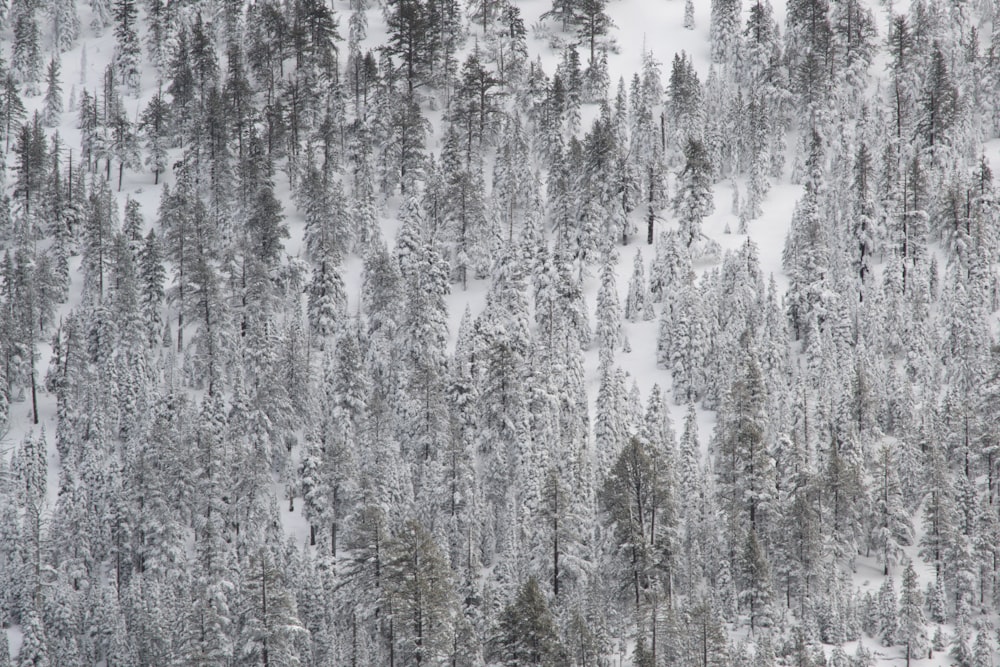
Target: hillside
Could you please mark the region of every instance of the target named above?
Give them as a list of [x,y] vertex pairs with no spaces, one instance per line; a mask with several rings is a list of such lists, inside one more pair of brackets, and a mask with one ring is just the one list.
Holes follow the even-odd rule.
[[5,157],[0,206],[0,624],[0,666],[83,665],[737,665],[741,666],[992,665],[1000,658],[1000,349],[998,342],[1000,215],[991,166],[1000,145],[1000,71],[992,1],[760,0],[182,0],[14,0],[0,9],[0,136]]

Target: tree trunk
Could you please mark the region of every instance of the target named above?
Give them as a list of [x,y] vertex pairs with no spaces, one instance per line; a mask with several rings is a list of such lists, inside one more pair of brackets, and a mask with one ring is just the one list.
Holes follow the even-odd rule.
[[265,631],[263,638],[262,658],[264,667],[269,667],[269,661],[267,639],[266,628],[267,630],[267,604],[266,581],[266,575],[263,557],[261,561],[262,585],[262,619]]

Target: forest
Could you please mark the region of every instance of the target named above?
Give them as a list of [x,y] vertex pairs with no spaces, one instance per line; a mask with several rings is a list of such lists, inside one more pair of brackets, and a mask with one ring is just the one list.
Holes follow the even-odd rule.
[[991,166],[1000,154],[1000,0],[378,0],[0,0],[0,667],[434,667],[874,667],[882,665],[992,667],[1000,661],[1000,194]]

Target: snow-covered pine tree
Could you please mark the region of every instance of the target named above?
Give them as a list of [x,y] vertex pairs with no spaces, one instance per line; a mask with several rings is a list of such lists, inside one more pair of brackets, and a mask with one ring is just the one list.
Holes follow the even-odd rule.
[[674,213],[678,216],[681,235],[685,245],[689,248],[702,238],[701,226],[704,219],[714,211],[714,204],[712,194],[712,166],[709,160],[709,156],[702,141],[694,138],[689,138],[684,148],[685,166],[680,175],[679,191],[673,202]]
[[44,106],[43,117],[43,124],[47,127],[54,127],[60,124],[61,116],[64,109],[62,95],[62,89],[60,79],[60,69],[59,62],[54,56],[48,64],[46,76],[47,83]]

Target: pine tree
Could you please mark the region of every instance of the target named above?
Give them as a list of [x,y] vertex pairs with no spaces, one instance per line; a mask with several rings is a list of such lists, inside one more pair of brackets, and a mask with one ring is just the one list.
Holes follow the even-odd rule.
[[686,164],[680,175],[679,191],[673,203],[674,212],[679,218],[681,234],[686,246],[689,248],[702,237],[701,227],[703,219],[715,211],[712,191],[712,168],[708,154],[702,141],[689,137],[684,149]]
[[139,132],[142,137],[147,154],[145,165],[154,172],[154,184],[158,184],[160,175],[167,168],[167,151],[168,107],[162,96],[162,92],[158,91],[150,101],[143,113],[139,125]]
[[934,565],[937,578],[941,580],[948,571],[947,560],[952,551],[955,540],[956,516],[952,486],[949,479],[946,462],[939,446],[932,446],[926,463],[928,476],[927,481],[928,495],[924,504],[923,520],[925,532],[919,542],[921,558]]
[[247,610],[237,639],[237,655],[240,660],[258,662],[264,665],[295,664],[299,662],[298,644],[306,632],[299,619],[296,601],[289,577],[289,565],[286,558],[272,552],[269,547],[261,545],[241,564],[244,573],[243,602]]
[[51,38],[56,49],[61,53],[68,51],[73,48],[79,36],[80,28],[80,21],[75,1],[69,0],[53,0],[48,6],[49,19],[51,28]]
[[802,114],[802,124],[812,123],[813,113],[828,93],[830,68],[828,59],[832,56],[830,45],[832,34],[829,18],[829,0],[795,0],[788,3],[786,22],[786,57],[790,74],[803,109],[811,112]]
[[958,119],[960,103],[958,90],[953,81],[947,65],[946,58],[939,45],[935,43],[931,58],[928,76],[921,101],[921,117],[918,123],[918,127],[926,145],[933,150],[937,144],[947,143],[950,138],[949,132]]
[[43,124],[47,127],[54,127],[61,124],[61,115],[64,109],[62,95],[62,89],[60,81],[60,69],[59,62],[54,56],[50,61],[47,70],[47,87],[45,96],[43,116]]
[[964,623],[959,623],[956,628],[951,640],[951,648],[949,652],[949,657],[953,660],[956,667],[969,667],[972,663],[972,651],[969,645],[970,635],[969,629]]
[[730,664],[729,647],[724,624],[715,605],[706,595],[690,602],[685,614],[688,620],[686,625],[689,633],[685,663],[702,667],[720,667]]
[[595,57],[597,41],[606,35],[608,31],[614,24],[606,11],[606,0],[580,0],[575,10],[574,21],[577,26],[578,37],[589,46],[589,64],[592,69],[597,62]]
[[[136,169],[140,166],[139,148],[134,128],[126,113],[120,96],[115,94],[105,96],[105,126],[109,133],[103,147],[106,160],[106,178],[110,179],[110,172],[112,157],[118,161],[118,190],[121,190],[124,172],[125,168]],[[108,75],[112,74],[109,68]]]
[[710,36],[712,62],[718,64],[730,63],[734,61],[738,44],[738,38],[742,9],[740,0],[711,0],[711,11]]
[[872,541],[881,553],[884,566],[884,574],[888,575],[891,566],[898,562],[901,552],[901,547],[910,545],[912,541],[912,528],[904,504],[897,471],[898,465],[892,446],[887,445],[882,448],[879,459],[879,482],[874,487],[878,494],[875,500],[877,522],[872,531]]
[[692,30],[696,27],[694,13],[694,5],[693,0],[685,0],[684,17],[684,28],[687,29]]
[[[720,490],[736,525],[741,526],[741,531],[753,528],[758,535],[768,533],[762,527],[764,520],[772,510],[775,492],[774,461],[770,453],[770,445],[767,441],[768,428],[766,411],[767,396],[757,356],[745,332],[741,347],[741,373],[734,381],[723,403],[722,414],[716,432],[719,449],[718,471],[720,475]],[[730,540],[742,538],[730,535]]]
[[160,250],[160,242],[156,235],[154,230],[150,229],[145,238],[139,253],[139,278],[141,286],[141,308],[143,315],[148,345],[154,348],[158,342],[163,327],[162,308],[164,296],[165,269],[162,262]]
[[625,318],[630,321],[636,321],[640,318],[645,319],[652,319],[653,311],[646,284],[644,263],[642,258],[641,251],[637,249],[633,263],[633,273],[630,279],[624,314]]
[[4,153],[9,150],[11,139],[16,136],[17,131],[26,116],[26,109],[17,90],[17,83],[12,73],[8,71],[3,80],[3,86],[0,92],[0,130],[4,138]]
[[563,664],[566,660],[552,616],[537,581],[532,577],[519,588],[517,595],[500,615],[500,631],[495,648],[498,659],[505,665],[554,665]]
[[561,22],[562,31],[566,31],[576,23],[576,4],[571,0],[552,0],[551,9],[542,15],[542,19],[555,18]]
[[879,590],[877,603],[878,635],[884,646],[890,646],[896,643],[899,630],[899,620],[896,597],[892,579],[886,578]]
[[46,143],[40,115],[36,112],[31,121],[22,125],[18,134],[14,147],[16,178],[12,195],[25,215],[29,215],[36,206],[43,186],[43,177],[46,158]]
[[428,5],[418,0],[390,0],[386,6],[386,22],[389,35],[388,40],[387,53],[399,59],[400,63],[398,70],[403,76],[406,83],[408,95],[412,96],[415,87],[422,83],[429,72],[428,51],[428,40],[430,29],[428,22]]
[[387,557],[384,566],[384,573],[393,623],[393,636],[391,640],[400,653],[405,664],[433,664],[444,654],[452,639],[454,615],[453,587],[450,570],[435,540],[422,525],[410,519],[387,546]]
[[674,509],[666,475],[666,466],[662,454],[639,437],[632,437],[622,450],[605,481],[602,493],[602,501],[614,528],[618,553],[624,565],[625,590],[639,612],[660,589],[670,596],[670,570],[668,556],[671,551],[671,533],[674,527]]
[[38,613],[33,610],[27,613],[26,618],[22,621],[23,641],[17,657],[17,667],[47,667],[51,664],[49,654],[43,622]]
[[32,95],[37,93],[42,67],[39,40],[39,33],[33,4],[24,3],[25,7],[17,13],[13,28],[14,40],[11,58],[10,70],[15,82],[24,85],[27,94]]
[[343,317],[346,309],[347,297],[343,279],[337,266],[331,258],[323,258],[313,270],[312,279],[307,287],[307,310],[310,329],[316,336],[327,337],[336,331],[338,323]]
[[115,0],[114,11],[115,33],[116,42],[115,44],[114,61],[117,82],[135,94],[139,92],[139,62],[141,51],[136,27],[137,11],[135,0]]
[[742,556],[742,584],[739,596],[741,606],[747,610],[752,634],[757,628],[768,627],[773,624],[773,614],[772,605],[773,591],[769,564],[762,550],[756,534],[756,530],[751,527]]
[[974,642],[971,661],[972,667],[990,667],[994,664],[993,659],[994,654],[991,633],[992,628],[984,622],[979,624],[975,642]]
[[621,325],[621,308],[615,280],[614,265],[614,255],[606,252],[601,273],[601,287],[598,294],[598,301],[596,317],[597,323],[596,336],[599,347],[602,364],[608,365],[612,362],[616,351],[622,342]]
[[899,640],[905,645],[907,666],[911,660],[922,656],[926,646],[925,625],[922,596],[919,590],[915,572],[912,561],[907,561],[903,574],[899,608]]

